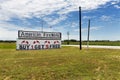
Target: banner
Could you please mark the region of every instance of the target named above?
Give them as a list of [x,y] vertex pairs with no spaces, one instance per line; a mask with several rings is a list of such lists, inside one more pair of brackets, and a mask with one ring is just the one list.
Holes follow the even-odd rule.
[[27,31],[19,30],[18,33],[18,38],[21,39],[34,39],[47,40],[61,40],[61,33],[59,32],[48,32],[34,31]]
[[18,33],[18,38],[16,44],[16,49],[19,50],[36,50],[51,49],[56,49],[61,48],[61,33],[59,32],[48,32],[34,31],[27,31],[19,30]]
[[18,39],[17,42],[17,50],[36,50],[49,49],[54,49],[52,48],[56,49],[61,48],[61,41],[59,40],[24,40]]

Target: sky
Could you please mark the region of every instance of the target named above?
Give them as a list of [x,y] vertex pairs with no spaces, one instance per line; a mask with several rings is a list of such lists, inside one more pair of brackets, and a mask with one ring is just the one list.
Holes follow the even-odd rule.
[[0,40],[16,40],[18,37],[18,30],[33,31],[42,31],[42,27],[43,27],[43,31],[48,32],[61,32],[62,34],[62,40],[68,39],[67,36],[67,32],[71,33],[70,34],[69,37],[71,38],[69,39],[74,39],[79,40],[79,6],[81,6],[82,12],[82,40],[86,40],[87,38],[87,32],[88,22],[89,18],[91,22],[90,33],[90,40],[120,40],[120,0],[0,0]]

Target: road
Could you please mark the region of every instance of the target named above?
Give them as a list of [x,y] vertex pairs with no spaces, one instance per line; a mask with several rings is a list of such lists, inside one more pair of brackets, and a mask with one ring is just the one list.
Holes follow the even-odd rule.
[[[111,49],[120,49],[120,46],[105,46],[93,45],[89,45],[90,48],[98,48]],[[79,45],[61,45],[64,46],[68,46],[79,47]],[[87,48],[87,45],[83,45],[81,46]]]

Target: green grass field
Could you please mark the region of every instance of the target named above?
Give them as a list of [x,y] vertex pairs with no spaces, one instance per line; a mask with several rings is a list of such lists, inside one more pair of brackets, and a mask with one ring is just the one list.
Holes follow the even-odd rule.
[[108,49],[88,49],[90,50],[84,49],[80,51],[79,48],[73,47],[63,47],[60,49],[42,50],[28,50],[30,51],[25,50],[21,51],[16,51],[15,48],[15,44],[13,43],[0,43],[0,80],[120,80],[120,50]]
[[[96,45],[109,46],[120,46],[120,41],[95,41],[97,42],[93,41],[91,41],[90,40],[89,45]],[[71,45],[78,45],[80,43],[78,42],[70,42]],[[82,45],[87,45],[87,42],[86,41],[82,41]],[[61,43],[66,45],[68,43],[66,42]]]

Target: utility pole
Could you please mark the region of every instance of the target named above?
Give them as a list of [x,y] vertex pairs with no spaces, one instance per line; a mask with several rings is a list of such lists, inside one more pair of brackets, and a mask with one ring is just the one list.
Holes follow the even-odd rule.
[[43,32],[43,20],[42,23],[41,21],[42,27],[41,31]]
[[68,30],[67,34],[68,38],[67,44],[69,45],[69,35],[70,35]]
[[82,37],[81,30],[81,7],[79,7],[79,42],[80,50],[82,50],[82,46],[81,35]]
[[89,41],[90,29],[90,18],[88,21],[88,32],[87,43],[87,49],[89,49]]

